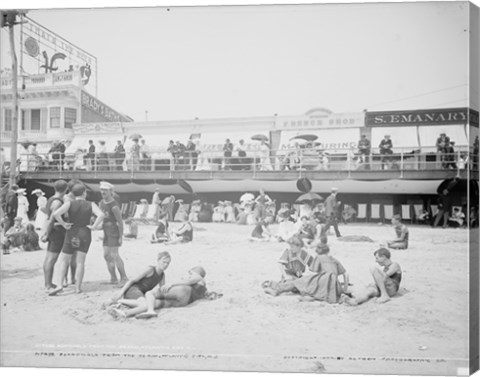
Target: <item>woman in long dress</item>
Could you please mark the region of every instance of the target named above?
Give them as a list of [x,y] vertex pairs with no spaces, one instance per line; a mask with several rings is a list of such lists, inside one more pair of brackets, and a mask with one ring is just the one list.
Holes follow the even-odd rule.
[[29,204],[28,200],[25,195],[25,191],[27,191],[23,188],[21,188],[16,191],[18,200],[17,215],[17,217],[21,217],[22,219],[22,223],[26,225],[27,224],[29,223],[28,212],[29,208]]
[[42,190],[38,189],[36,189],[32,191],[32,193],[37,195],[37,206],[38,208],[36,214],[35,222],[34,226],[36,230],[40,230],[44,228],[45,223],[48,219],[46,205],[47,207],[47,199],[44,194]]

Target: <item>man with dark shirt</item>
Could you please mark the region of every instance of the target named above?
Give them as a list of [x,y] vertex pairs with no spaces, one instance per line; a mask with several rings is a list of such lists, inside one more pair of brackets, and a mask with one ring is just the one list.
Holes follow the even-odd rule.
[[231,170],[230,163],[231,165],[231,160],[233,149],[233,143],[231,143],[230,139],[226,139],[225,143],[223,147],[224,157],[224,170]]
[[87,158],[89,162],[89,166],[90,170],[96,170],[96,166],[95,159],[96,161],[95,154],[96,150],[93,140],[89,140],[89,144]]
[[441,133],[436,142],[437,151],[440,155],[440,160],[442,163],[442,167],[446,168],[445,167],[445,165],[446,149],[447,145],[450,141],[449,137],[444,133]]
[[116,170],[122,171],[123,169],[123,163],[125,159],[126,154],[125,153],[125,149],[121,141],[122,140],[118,140],[116,145],[114,149],[114,155],[116,163]]
[[325,201],[325,205],[326,215],[328,220],[326,225],[325,232],[327,232],[331,225],[332,227],[333,225],[337,238],[342,237],[338,228],[338,221],[337,219],[339,207],[341,203],[336,197],[338,189],[332,187],[330,194]]
[[382,165],[382,169],[384,169],[385,165],[385,163],[390,162],[391,162],[391,155],[393,154],[392,147],[393,149],[393,144],[391,138],[390,140],[390,135],[385,135],[384,139],[382,139],[379,145],[380,152],[381,156]]
[[19,188],[17,184],[13,184],[6,194],[5,198],[4,211],[7,220],[5,226],[4,232],[6,233],[14,224],[14,220],[17,214],[18,204],[18,200],[16,192]]
[[369,161],[370,159],[371,148],[371,144],[365,134],[362,134],[361,137],[360,141],[358,143],[358,149],[362,159],[365,164],[365,169],[370,169]]

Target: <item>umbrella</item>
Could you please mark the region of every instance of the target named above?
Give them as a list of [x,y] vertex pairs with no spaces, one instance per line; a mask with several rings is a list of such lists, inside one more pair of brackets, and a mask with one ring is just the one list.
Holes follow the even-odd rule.
[[319,195],[315,193],[310,192],[303,194],[296,199],[295,202],[295,203],[300,204],[314,202],[321,202],[323,199],[324,198]]
[[263,141],[267,141],[268,139],[268,137],[262,134],[257,134],[251,137],[252,140]]
[[138,139],[136,140],[142,139],[142,135],[141,135],[138,133],[134,133],[130,135],[129,138],[133,140],[134,139]]
[[309,134],[305,134],[303,135],[299,135],[291,138],[290,140],[300,139],[301,140],[310,141],[314,141],[318,139],[318,137],[317,135]]
[[253,201],[255,197],[254,196],[252,193],[247,193],[243,194],[240,198],[240,202],[244,202]]
[[183,189],[189,193],[193,193],[193,189],[189,183],[184,180],[180,179],[177,182],[178,185]]
[[312,188],[312,184],[310,180],[307,178],[299,178],[301,179],[297,180],[296,185],[298,190],[304,193],[306,193],[310,192]]

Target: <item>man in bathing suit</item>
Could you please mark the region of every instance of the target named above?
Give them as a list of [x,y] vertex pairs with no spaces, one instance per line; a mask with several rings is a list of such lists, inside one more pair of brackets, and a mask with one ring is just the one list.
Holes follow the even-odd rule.
[[383,303],[387,302],[398,292],[402,276],[402,271],[400,266],[398,263],[391,261],[391,254],[389,250],[385,248],[380,248],[374,252],[376,262],[381,268],[373,266],[370,270],[375,283],[366,287],[364,291],[352,298],[345,297],[344,301],[349,305],[355,306],[363,303],[374,297],[378,297],[376,301],[378,303]]

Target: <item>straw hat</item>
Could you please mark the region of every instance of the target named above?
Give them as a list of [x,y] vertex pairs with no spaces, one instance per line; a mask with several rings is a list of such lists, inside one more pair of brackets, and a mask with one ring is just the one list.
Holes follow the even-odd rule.
[[46,195],[45,194],[42,190],[37,188],[37,189],[34,190],[30,193],[32,194],[36,194],[38,193],[42,195]]

